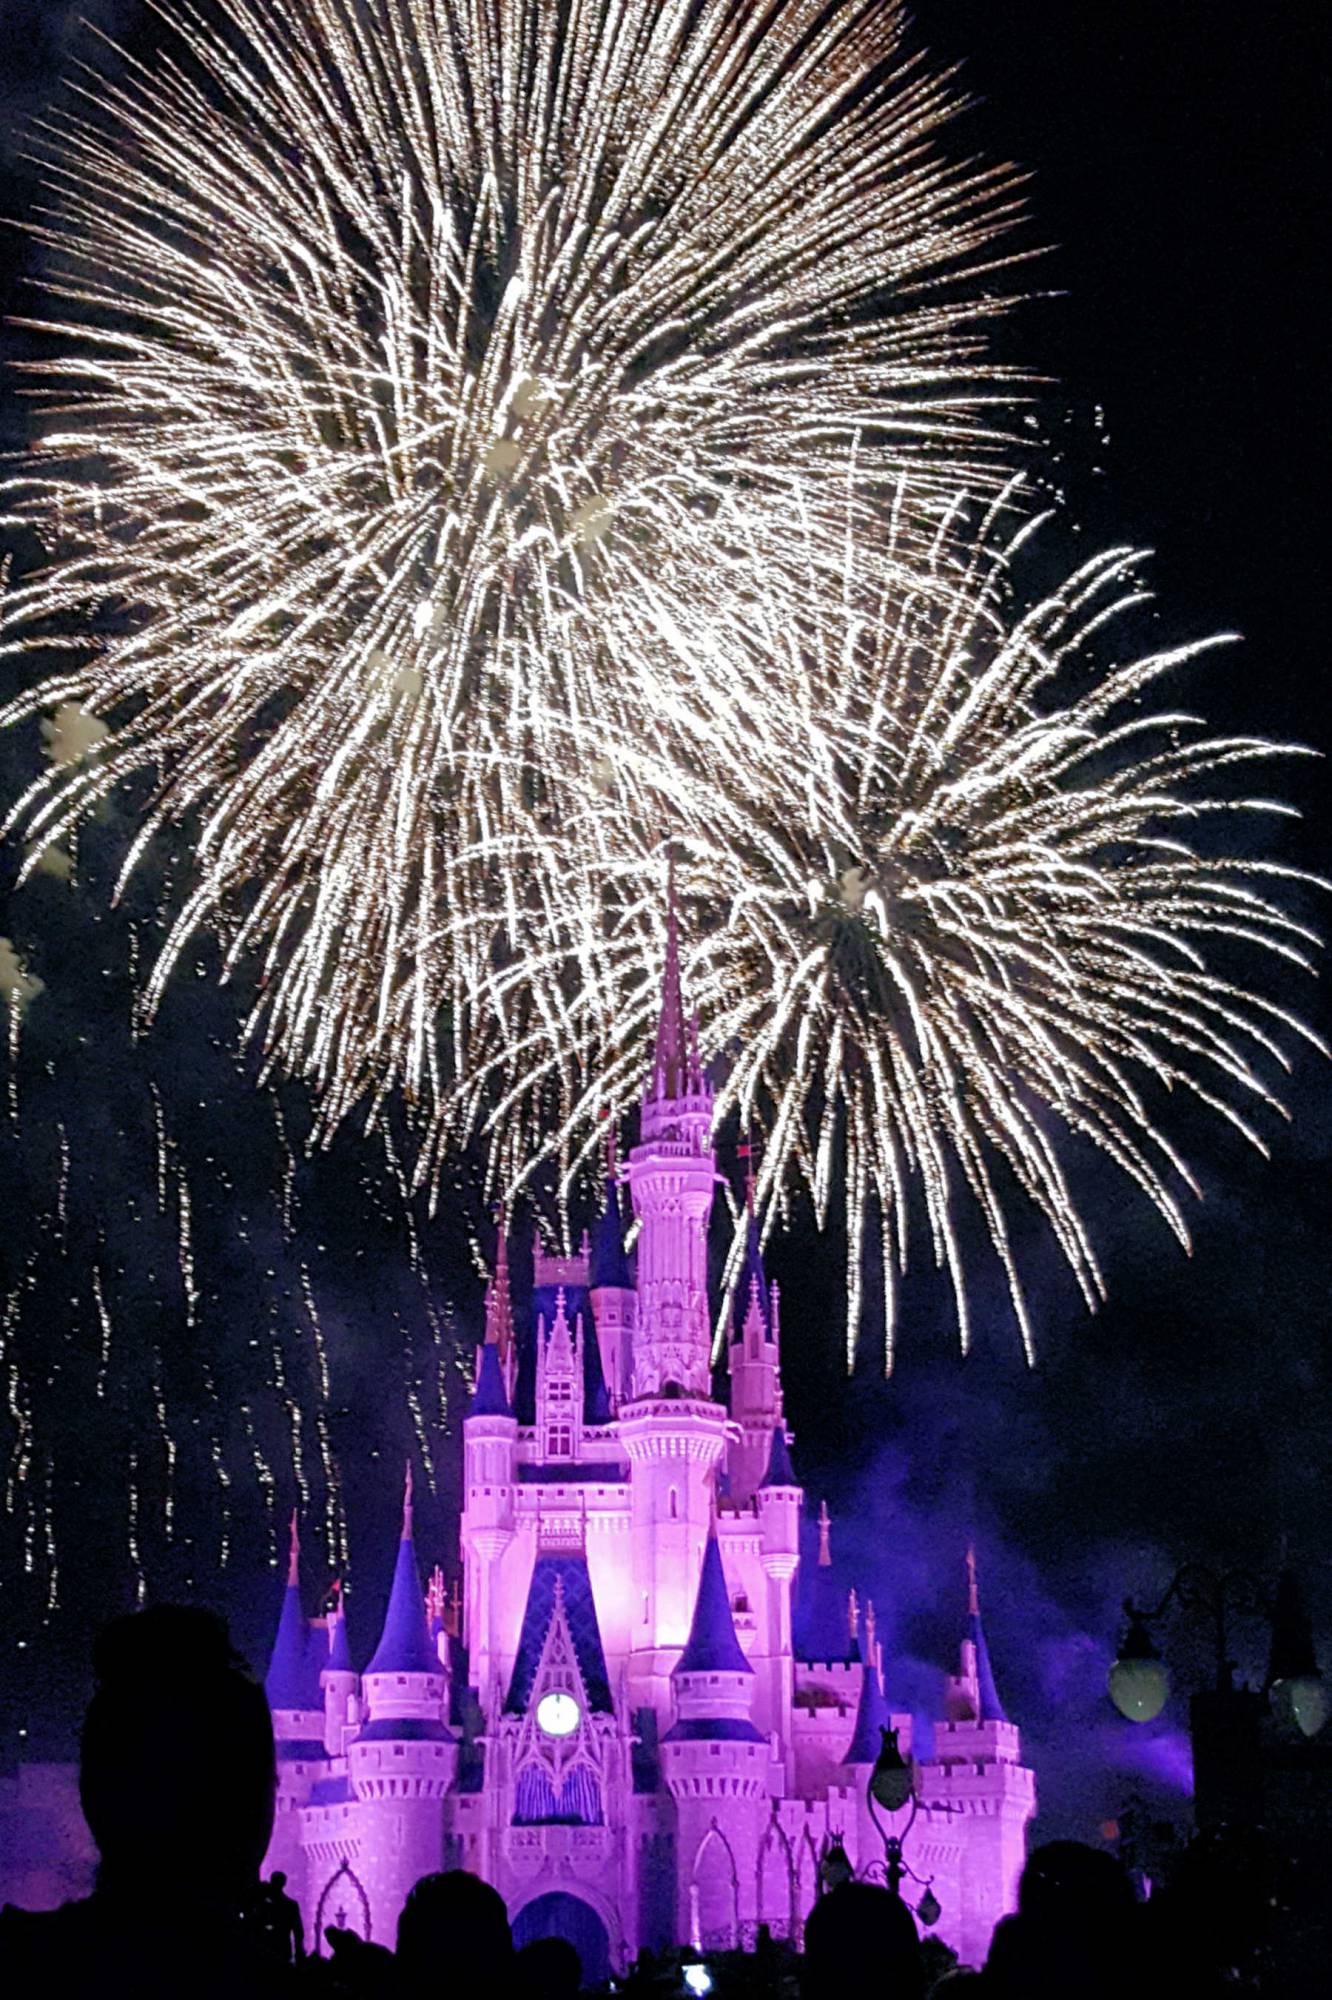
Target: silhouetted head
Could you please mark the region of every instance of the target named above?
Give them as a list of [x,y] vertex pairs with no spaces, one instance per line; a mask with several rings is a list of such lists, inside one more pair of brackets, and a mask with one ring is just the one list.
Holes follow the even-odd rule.
[[882,1886],[851,1880],[831,1890],[816,1902],[805,1927],[802,1991],[806,2000],[837,2000],[856,1992],[872,1992],[886,2000],[919,2000],[923,1990],[923,1969],[915,1923],[904,1901]]
[[398,1920],[397,1957],[408,1973],[447,1968],[452,1979],[464,1972],[483,1972],[489,1976],[512,1965],[513,1945],[504,1900],[492,1886],[462,1869],[423,1876],[410,1891]]
[[280,1893],[285,1890],[287,1879],[285,1872],[281,1871],[274,1871],[269,1879],[272,1887]]
[[1019,1913],[1033,1925],[1085,1934],[1119,1926],[1132,1914],[1137,1902],[1131,1881],[1121,1862],[1113,1854],[1071,1841],[1053,1841],[1035,1849],[1022,1871],[1019,1892]]
[[93,1654],[95,1690],[82,1728],[80,1802],[101,1857],[100,1886],[118,1891],[187,1881],[192,1892],[222,1902],[252,1890],[272,1833],[277,1779],[272,1722],[264,1693],[232,1646],[225,1623],[210,1611],[162,1606],[116,1620],[99,1635]]
[[517,1988],[522,2000],[576,2000],[582,1981],[582,1968],[579,1953],[571,1941],[557,1936],[534,1939],[517,1953],[516,1964],[518,1975]]

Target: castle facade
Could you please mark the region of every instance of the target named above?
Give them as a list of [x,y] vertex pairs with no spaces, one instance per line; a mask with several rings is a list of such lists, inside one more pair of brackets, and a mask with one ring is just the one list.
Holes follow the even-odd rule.
[[[382,1637],[362,1671],[352,1665],[342,1612],[307,1623],[294,1555],[267,1682],[280,1749],[279,1815],[267,1867],[285,1869],[312,1938],[334,1922],[391,1944],[405,1894],[423,1873],[458,1865],[486,1877],[505,1898],[519,1943],[548,1932],[572,1937],[593,1982],[649,1946],[751,1944],[760,1924],[797,1943],[829,1852],[840,1846],[854,1871],[883,1871],[884,1847],[866,1796],[884,1725],[911,1756],[911,1716],[890,1711],[873,1618],[834,1584],[827,1511],[821,1509],[819,1559],[801,1576],[802,1492],[783,1417],[777,1285],[766,1282],[753,1223],[731,1331],[724,1397],[714,1387],[706,1234],[716,1186],[711,1095],[682,1005],[675,916],[671,918],[661,1020],[635,1148],[608,1180],[604,1209],[577,1258],[534,1255],[532,1324],[516,1328],[502,1231],[465,1433],[460,1592],[451,1617],[437,1580],[423,1593],[408,1494]],[[999,1703],[981,1624],[973,1562],[965,1633],[929,1761],[914,1763],[914,1802],[885,1823],[906,1838],[904,1894],[916,1906],[929,1883],[940,1934],[972,1965],[981,1962],[996,1918],[1012,1907],[1036,1795],[1016,1730]],[[625,1196],[632,1209],[634,1255],[626,1252]]]

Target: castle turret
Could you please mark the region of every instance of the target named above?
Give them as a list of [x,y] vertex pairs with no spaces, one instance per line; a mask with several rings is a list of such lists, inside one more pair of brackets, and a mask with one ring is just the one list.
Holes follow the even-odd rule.
[[707,1225],[713,1198],[716,1162],[710,1145],[713,1099],[699,1057],[696,1019],[686,1028],[681,989],[678,918],[671,871],[663,997],[649,1086],[641,1109],[640,1142],[630,1154],[628,1176],[634,1208],[642,1226],[638,1246],[638,1324],[635,1335],[633,1387],[636,1399],[669,1390],[707,1399],[711,1389],[711,1334],[707,1294]]
[[464,1501],[462,1527],[466,1584],[465,1633],[476,1685],[486,1687],[499,1637],[498,1625],[502,1562],[515,1537],[518,1426],[508,1390],[516,1369],[516,1346],[508,1288],[508,1270],[503,1221],[501,1214],[495,1276],[487,1295],[486,1338],[478,1353],[474,1392],[464,1423]]
[[381,1940],[390,1936],[410,1887],[424,1875],[441,1869],[443,1856],[443,1817],[440,1803],[452,1785],[458,1750],[446,1720],[447,1680],[429,1632],[413,1537],[412,1476],[407,1468],[402,1532],[380,1641],[362,1679],[367,1718],[348,1751],[349,1777],[356,1799],[365,1806],[367,1831],[358,1870],[369,1900],[373,1936]]
[[335,1584],[335,1603],[328,1622],[328,1653],[319,1675],[324,1705],[324,1746],[329,1757],[341,1757],[360,1720],[358,1678],[352,1664],[347,1635],[345,1613],[340,1586]]
[[[934,1762],[921,1768],[921,1795],[966,1817],[967,1841],[960,1859],[960,1898],[956,1910],[946,1904],[940,1931],[966,1964],[981,1965],[994,1923],[1015,1906],[1018,1881],[1025,1856],[1026,1827],[1036,1808],[1034,1773],[1022,1764],[1018,1729],[1005,1717],[997,1692],[981,1618],[975,1554],[967,1550],[968,1608],[958,1673],[946,1682],[944,1719],[936,1724]],[[949,1838],[946,1818],[939,1814],[939,1836]]]
[[783,1421],[779,1347],[779,1293],[775,1283],[769,1288],[763,1267],[756,1219],[753,1210],[753,1177],[747,1180],[747,1224],[746,1255],[733,1316],[733,1337],[729,1360],[732,1415],[742,1433],[727,1455],[732,1499],[743,1505],[753,1496],[767,1469],[772,1431]]
[[661,1716],[669,1709],[671,1670],[690,1629],[715,1495],[714,1479],[728,1439],[728,1412],[711,1398],[711,1333],[707,1294],[707,1229],[715,1179],[715,1160],[709,1141],[713,1101],[699,1061],[696,1027],[686,1032],[680,981],[678,922],[672,872],[662,1007],[648,1092],[642,1108],[641,1142],[630,1154],[628,1175],[633,1205],[642,1225],[637,1248],[638,1316],[634,1337],[633,1399],[621,1407],[618,1429],[631,1464],[631,1542],[634,1570],[630,1680],[634,1705],[650,1703]]
[[789,1725],[794,1691],[793,1623],[792,1590],[799,1563],[799,1537],[803,1494],[793,1470],[784,1423],[778,1422],[770,1434],[768,1464],[754,1500],[761,1532],[761,1559],[766,1583],[765,1652],[770,1685],[767,1691],[767,1712],[776,1720],[783,1742],[785,1765],[785,1788],[790,1791],[795,1777]]
[[708,1535],[688,1641],[671,1676],[677,1718],[660,1743],[662,1774],[677,1808],[678,1934],[705,1948],[729,1948],[739,1943],[740,1927],[755,1922],[757,1858],[768,1809],[770,1747],[750,1717],[754,1674],[736,1635],[716,1531]]
[[288,1570],[276,1637],[264,1686],[272,1713],[279,1779],[273,1835],[266,1866],[285,1871],[297,1897],[304,1888],[305,1860],[300,1841],[299,1814],[325,1767],[325,1700],[320,1681],[324,1635],[312,1633],[301,1604],[297,1515],[292,1513]]
[[612,1132],[608,1145],[607,1178],[603,1209],[592,1235],[589,1270],[590,1294],[601,1364],[613,1412],[631,1395],[633,1346],[637,1301],[625,1246]]

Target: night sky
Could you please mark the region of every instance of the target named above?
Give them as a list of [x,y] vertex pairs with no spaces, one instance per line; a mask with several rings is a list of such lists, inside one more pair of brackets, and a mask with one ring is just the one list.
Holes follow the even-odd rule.
[[[68,1754],[92,1626],[134,1599],[194,1593],[227,1611],[243,1644],[261,1657],[275,1606],[284,1518],[302,1491],[312,1590],[332,1572],[346,1521],[354,1644],[368,1650],[386,1582],[403,1456],[426,1441],[437,1494],[423,1501],[423,1551],[448,1560],[454,1451],[440,1412],[460,1410],[456,1341],[476,1337],[481,1299],[469,1231],[481,1208],[469,1173],[444,1189],[438,1218],[407,1212],[381,1144],[351,1136],[311,1161],[300,1093],[258,1094],[207,949],[179,980],[158,1027],[136,1042],[128,1021],[134,953],[148,954],[164,878],[146,874],[114,917],[105,890],[125,827],[114,812],[84,839],[78,890],[50,878],[12,895],[13,855],[0,876],[0,925],[46,984],[25,1022],[14,1098],[1,1102],[0,1305],[10,1300],[0,1367],[0,1769],[32,1754]],[[1046,1239],[1018,1234],[1042,1345],[1038,1369],[1025,1369],[998,1273],[979,1263],[976,1351],[958,1358],[943,1290],[922,1262],[905,1289],[898,1371],[884,1384],[871,1328],[854,1379],[843,1375],[838,1246],[802,1229],[771,1252],[783,1288],[788,1413],[810,1497],[830,1499],[837,1561],[890,1625],[890,1693],[927,1708],[950,1661],[963,1606],[962,1547],[977,1536],[996,1673],[1038,1765],[1044,1833],[1093,1833],[1140,1786],[1151,1799],[1183,1799],[1182,1709],[1146,1733],[1115,1722],[1101,1691],[1125,1593],[1155,1594],[1183,1558],[1241,1562],[1271,1576],[1282,1544],[1302,1573],[1331,1670],[1329,1211],[1332,1188],[1332,1066],[1308,1054],[1289,1087],[1294,1123],[1269,1122],[1270,1163],[1201,1120],[1177,1128],[1205,1187],[1190,1260],[1128,1190],[1089,1159],[1075,1181],[1111,1284],[1112,1304],[1090,1321]],[[916,9],[917,36],[982,99],[954,139],[1032,168],[1033,299],[1003,345],[1055,378],[1041,396],[1046,472],[1069,496],[1062,554],[1112,537],[1155,548],[1161,637],[1243,632],[1185,684],[1215,723],[1327,747],[1325,542],[1327,36],[1311,8],[1220,16],[1205,0],[932,0]],[[7,213],[33,200],[13,127],[53,90],[81,14],[136,35],[135,4],[0,0]],[[1326,871],[1332,831],[1324,767],[1310,760],[1269,780],[1306,818],[1272,838],[1283,859]],[[35,731],[0,740],[0,794],[8,801],[40,755]],[[9,230],[0,249],[4,312],[21,312],[30,250]],[[1169,1646],[1181,1688],[1206,1670],[1195,1636],[1179,1627]],[[1332,1017],[1319,987],[1292,975],[1291,1001],[1328,1036]],[[25,418],[11,382],[2,392],[4,448],[20,446]],[[345,1516],[329,1496],[325,1459],[338,1466]],[[1301,909],[1326,930],[1330,913],[1312,893]]]

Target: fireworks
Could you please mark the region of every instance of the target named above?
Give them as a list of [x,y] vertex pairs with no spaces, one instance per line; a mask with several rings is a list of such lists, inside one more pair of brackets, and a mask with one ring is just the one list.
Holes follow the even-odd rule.
[[1010,588],[1016,547],[1002,429],[1016,386],[981,344],[1011,277],[1015,175],[949,163],[939,148],[951,87],[900,54],[897,0],[779,0],[761,10],[695,0],[212,0],[171,10],[172,57],[99,75],[47,135],[52,358],[39,364],[48,414],[35,469],[9,485],[9,522],[36,526],[52,556],[8,593],[0,653],[65,661],[0,717],[46,716],[46,769],[15,809],[33,872],[69,873],[79,818],[117,787],[139,805],[129,874],[162,831],[183,829],[195,867],[145,991],[154,1006],[200,925],[258,980],[250,1027],[266,1057],[315,1083],[324,1130],[401,1092],[426,1180],[454,1147],[479,1140],[508,1189],[553,1161],[564,1201],[608,1109],[632,1102],[657,991],[667,837],[692,921],[691,983],[720,1080],[719,1110],[769,1127],[758,1197],[769,1222],[802,1187],[824,1220],[844,1174],[855,1340],[867,1231],[881,1226],[890,1305],[919,1209],[968,1338],[962,1214],[978,1211],[1032,1345],[1010,1215],[1016,1198],[1043,1216],[1089,1302],[1103,1281],[1068,1179],[1071,1145],[1097,1145],[1188,1240],[1166,1095],[1187,1092],[1262,1144],[1245,1104],[1271,1107],[1299,1019],[1249,985],[1245,948],[1306,966],[1315,940],[1279,900],[1287,869],[1224,849],[1225,814],[1278,809],[1234,793],[1231,775],[1277,748],[1143,706],[1158,681],[1202,646],[1117,662],[1103,648],[1143,599],[1129,551],[1106,551],[1024,608]]
[[535,894],[559,865],[569,769],[651,729],[677,681],[713,693],[709,658],[675,642],[697,605],[721,606],[734,564],[760,562],[770,599],[804,586],[809,547],[835,588],[846,462],[854,452],[868,499],[911,469],[921,533],[960,479],[995,478],[997,408],[1014,390],[979,345],[1016,206],[1012,171],[950,165],[935,141],[955,106],[950,86],[900,54],[897,0],[740,10],[716,0],[567,0],[219,0],[173,10],[171,61],[122,62],[54,120],[44,148],[57,218],[39,232],[51,249],[47,433],[9,508],[56,545],[51,567],[12,591],[2,632],[7,652],[54,651],[68,662],[7,714],[55,710],[51,769],[17,808],[37,863],[110,788],[138,779],[147,792],[132,865],[163,827],[185,827],[198,868],[147,992],[154,1002],[197,926],[210,923],[261,979],[253,1026],[271,1055],[317,1083],[328,1124],[400,1084],[431,1107],[464,1073],[468,994],[502,939],[478,926]]
[[[758,1198],[780,1207],[802,1183],[825,1219],[837,1175],[845,1175],[850,1241],[850,1342],[859,1332],[863,1237],[874,1212],[882,1221],[891,1356],[893,1274],[906,1269],[912,1187],[919,1188],[936,1259],[950,1274],[964,1345],[969,1329],[958,1213],[973,1201],[1003,1267],[1028,1352],[1033,1338],[1010,1233],[1010,1190],[1038,1209],[1092,1306],[1103,1291],[1096,1253],[1064,1172],[1070,1138],[1101,1147],[1188,1244],[1181,1194],[1197,1186],[1169,1137],[1168,1093],[1187,1092],[1263,1146],[1247,1108],[1281,1110],[1268,1076],[1288,1069],[1288,1046],[1316,1039],[1294,1014],[1251,988],[1232,967],[1245,948],[1307,970],[1317,939],[1276,898],[1297,871],[1231,846],[1223,817],[1286,810],[1233,788],[1228,775],[1295,749],[1247,737],[1214,737],[1191,715],[1145,705],[1160,680],[1219,640],[1111,662],[1104,655],[1144,596],[1133,551],[1104,551],[1035,603],[1013,605],[1012,568],[1032,525],[1012,533],[999,506],[972,538],[942,524],[932,563],[913,597],[887,587],[868,616],[879,563],[852,550],[841,596],[811,594],[804,619],[770,635],[788,701],[737,701],[725,719],[728,764],[698,757],[683,784],[681,760],[636,756],[625,786],[668,809],[694,949],[687,974],[725,1077],[717,1105],[769,1130]],[[555,1020],[528,1007],[524,1033],[507,1032],[492,1061],[507,1088],[497,1140],[530,1103],[529,1148],[557,1103],[553,1150],[589,1131],[599,1097],[628,1105],[655,993],[643,970],[659,961],[661,856],[642,851],[580,886],[571,872],[565,934],[602,942],[568,958],[584,970]],[[618,901],[614,921],[588,916],[587,898]],[[700,743],[718,727],[715,715],[691,718]],[[499,999],[517,1001],[522,976],[512,974]]]

